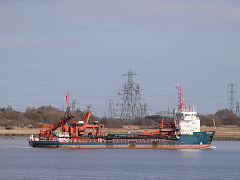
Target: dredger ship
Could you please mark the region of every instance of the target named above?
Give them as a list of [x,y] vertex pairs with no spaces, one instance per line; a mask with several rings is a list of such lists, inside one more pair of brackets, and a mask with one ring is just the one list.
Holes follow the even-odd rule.
[[[163,124],[164,118],[158,128],[150,132],[146,129],[144,132],[132,134],[131,133],[123,134],[111,134],[105,135],[104,130],[104,124],[99,124],[96,120],[93,125],[88,123],[91,111],[87,110],[83,119],[76,121],[71,121],[75,116],[70,113],[69,92],[66,96],[68,107],[63,119],[55,125],[51,124],[44,125],[45,130],[40,130],[38,137],[30,136],[29,141],[29,145],[33,147],[41,147],[64,148],[78,148],[82,149],[91,148],[125,148],[148,149],[156,148],[163,149],[203,149],[210,148],[216,130],[201,132],[200,129],[200,120],[197,116],[196,108],[192,107],[184,108],[182,88],[179,84],[177,88],[179,91],[179,106],[174,111],[174,123],[167,124]],[[56,133],[54,132],[60,127],[60,132]]]

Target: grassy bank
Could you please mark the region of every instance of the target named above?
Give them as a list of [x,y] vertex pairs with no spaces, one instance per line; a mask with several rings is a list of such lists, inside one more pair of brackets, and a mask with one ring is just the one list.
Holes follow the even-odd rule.
[[[222,127],[217,127],[215,136],[214,140],[240,140],[240,127],[238,126],[220,126]],[[0,128],[0,135],[3,136],[28,136],[31,134],[38,134],[40,130],[40,128],[23,128],[15,127],[14,129],[8,130],[7,131],[4,127]],[[132,125],[128,125],[130,126],[123,126],[123,128],[105,128],[105,134],[114,133],[127,133],[131,132],[132,133],[143,132],[145,128],[146,129],[149,129],[149,131],[154,130],[147,127]],[[213,130],[213,127],[201,126],[201,131],[206,131]]]
[[[215,140],[240,140],[240,127],[238,126],[220,126],[222,127],[217,127],[216,129],[216,133],[214,139]],[[213,130],[213,128],[211,127],[202,126],[201,129],[203,131]]]

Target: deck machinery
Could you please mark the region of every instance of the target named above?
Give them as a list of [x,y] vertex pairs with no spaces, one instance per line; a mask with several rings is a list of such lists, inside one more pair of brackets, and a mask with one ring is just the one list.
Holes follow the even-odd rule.
[[[48,139],[49,140],[56,139],[56,137],[61,138],[72,140],[75,139],[75,140],[86,139],[97,139],[101,138],[102,140],[125,139],[138,139],[145,138],[150,139],[154,138],[161,139],[172,139],[172,140],[176,139],[176,132],[179,128],[176,128],[174,124],[162,124],[157,128],[154,131],[150,132],[147,129],[143,132],[135,134],[111,134],[105,135],[104,132],[104,124],[99,124],[99,122],[95,120],[94,124],[89,124],[89,119],[92,111],[86,110],[85,115],[83,120],[75,121],[71,122],[70,119],[71,120],[76,116],[69,113],[64,113],[66,114],[62,120],[58,123],[56,125],[52,124],[43,124],[41,128],[45,128],[45,130],[40,130],[40,133],[38,135],[38,139],[40,140],[44,140]],[[59,128],[60,128],[60,132],[56,133],[54,132]],[[164,118],[165,117],[163,117],[162,122]]]
[[[48,128],[45,130],[40,130],[40,132],[38,135],[39,139],[52,138],[57,135],[61,135],[65,134],[66,135],[70,138],[77,138],[86,136],[86,132],[89,131],[91,131],[88,133],[88,137],[93,137],[104,136],[104,126],[103,124],[99,124],[98,121],[95,121],[94,124],[88,124],[89,119],[91,114],[91,111],[87,110],[86,112],[83,120],[76,121],[70,122],[75,116],[76,115],[69,114],[69,108],[68,108],[63,119],[58,123],[56,125],[52,124],[46,124],[42,125],[42,128]],[[58,128],[60,128],[60,133],[55,133],[54,131]]]

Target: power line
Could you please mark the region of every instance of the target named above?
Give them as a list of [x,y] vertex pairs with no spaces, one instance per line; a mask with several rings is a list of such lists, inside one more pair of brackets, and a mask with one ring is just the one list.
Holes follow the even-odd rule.
[[138,75],[135,73],[130,69],[129,69],[128,73],[122,75],[128,77],[128,81],[123,86],[123,88],[119,94],[121,97],[118,104],[120,107],[120,117],[123,121],[125,119],[131,121],[129,122],[134,123],[137,117],[142,117],[146,115],[147,114],[146,110],[147,112],[146,104],[142,104],[141,99],[142,101],[141,94],[141,89],[139,85],[133,81],[133,76]]
[[230,89],[228,93],[229,93],[229,99],[228,97],[229,103],[229,109],[234,113],[239,116],[240,115],[239,112],[239,102],[236,97],[236,93],[235,88],[236,90],[236,85],[233,83],[232,83],[227,86],[231,88]]
[[234,103],[235,99],[234,94],[235,96],[235,89],[234,91],[235,84],[232,83],[228,85],[230,88],[230,92],[229,90],[230,96],[229,98],[230,102],[230,107],[229,105],[230,110],[232,110],[233,112],[234,107]]
[[113,103],[112,99],[109,99],[108,104],[108,117],[109,119],[114,118],[116,118],[116,111],[113,105],[115,104]]

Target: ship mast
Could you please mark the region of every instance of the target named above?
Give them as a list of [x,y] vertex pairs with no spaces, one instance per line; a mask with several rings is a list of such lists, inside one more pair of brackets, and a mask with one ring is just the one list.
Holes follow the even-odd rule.
[[68,90],[67,92],[66,98],[67,106],[66,115],[69,116],[70,112],[70,94]]
[[183,97],[182,88],[180,84],[177,84],[176,88],[179,90],[179,98],[178,96],[179,101],[178,99],[179,105],[179,109],[178,107],[179,112],[182,112],[183,110]]

